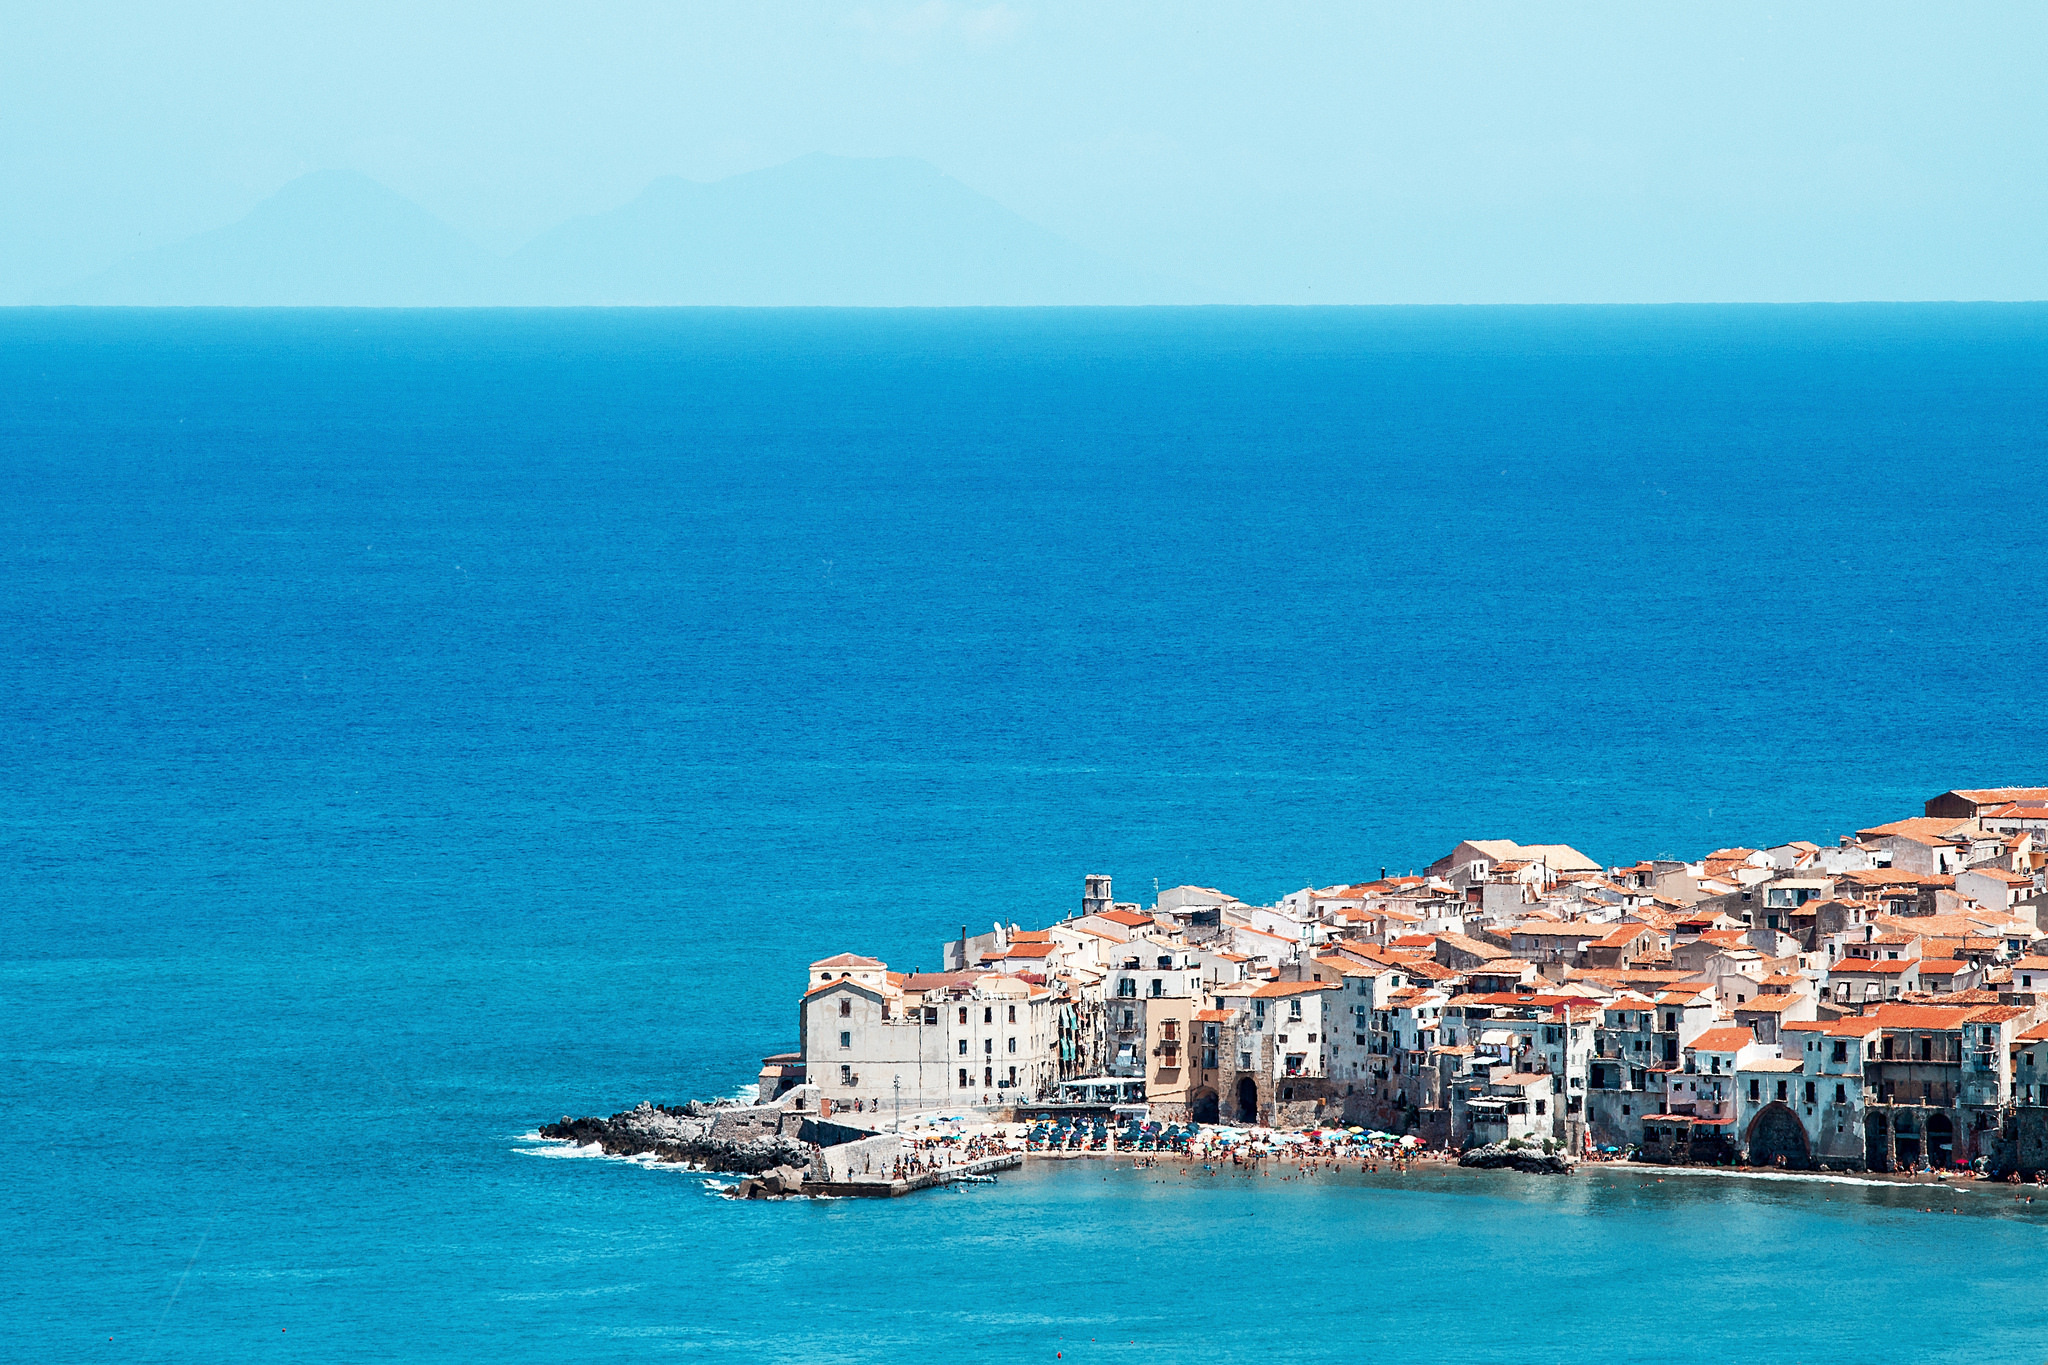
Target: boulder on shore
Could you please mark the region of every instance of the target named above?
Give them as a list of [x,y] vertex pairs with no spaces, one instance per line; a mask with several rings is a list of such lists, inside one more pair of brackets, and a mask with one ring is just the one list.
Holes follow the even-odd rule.
[[674,1109],[645,1104],[606,1118],[568,1118],[539,1128],[541,1137],[598,1146],[609,1156],[653,1155],[657,1160],[670,1163],[692,1163],[710,1170],[752,1175],[792,1166],[800,1172],[810,1159],[808,1149],[793,1137],[777,1133],[738,1140],[712,1138],[714,1107],[694,1103]]
[[1459,1159],[1460,1166],[1484,1169],[1510,1169],[1535,1174],[1570,1174],[1574,1167],[1573,1160],[1561,1152],[1545,1153],[1541,1147],[1525,1143],[1513,1144],[1502,1140],[1465,1152]]
[[804,1170],[794,1166],[780,1166],[742,1182],[735,1193],[735,1197],[745,1199],[791,1196],[803,1194]]

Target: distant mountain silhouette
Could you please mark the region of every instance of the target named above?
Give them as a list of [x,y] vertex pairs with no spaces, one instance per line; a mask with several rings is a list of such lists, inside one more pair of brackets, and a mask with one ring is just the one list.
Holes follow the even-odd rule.
[[350,171],[325,170],[294,180],[235,223],[128,259],[54,295],[46,301],[77,304],[278,306],[299,305],[418,306],[489,303],[503,293],[504,264],[430,213],[373,180]]
[[1184,301],[1191,291],[1086,251],[950,178],[925,162],[908,158],[856,159],[816,155],[710,184],[665,177],[620,210],[567,222],[513,254],[514,285],[530,302],[620,304],[907,305],[1139,303]]
[[917,160],[814,156],[710,184],[665,177],[622,208],[564,223],[504,259],[489,254],[428,212],[374,181],[350,172],[324,171],[296,179],[235,224],[132,258],[44,300],[63,303],[151,305],[924,305],[1115,304],[1189,301],[1193,291],[1084,250]]

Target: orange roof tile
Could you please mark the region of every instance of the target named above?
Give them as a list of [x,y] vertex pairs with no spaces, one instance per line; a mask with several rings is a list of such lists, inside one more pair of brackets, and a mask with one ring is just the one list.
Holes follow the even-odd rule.
[[1752,1032],[1748,1028],[1723,1027],[1708,1030],[1699,1035],[1689,1046],[1692,1050],[1712,1052],[1734,1052],[1756,1041]]

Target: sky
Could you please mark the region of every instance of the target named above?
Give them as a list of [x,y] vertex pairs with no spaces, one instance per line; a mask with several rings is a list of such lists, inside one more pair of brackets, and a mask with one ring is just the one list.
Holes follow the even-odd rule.
[[508,251],[568,217],[616,208],[663,174],[711,181],[813,153],[917,157],[1075,243],[1231,301],[1298,303],[1609,302],[2048,298],[2048,6],[1974,4],[1067,4],[1007,3],[613,4],[97,4],[11,6],[0,19],[0,302],[19,301],[144,250],[231,222],[299,174],[347,168],[383,181],[494,251]]

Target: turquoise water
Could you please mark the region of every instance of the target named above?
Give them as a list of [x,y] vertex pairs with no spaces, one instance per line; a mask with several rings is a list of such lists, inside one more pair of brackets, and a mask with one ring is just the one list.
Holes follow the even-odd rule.
[[516,1136],[553,1117],[731,1091],[792,1040],[803,963],[848,947],[927,967],[960,924],[1066,913],[1086,871],[1113,872],[1126,899],[1189,880],[1255,897],[1425,863],[1469,835],[1568,840],[1605,860],[1843,832],[1957,784],[2043,780],[2036,732],[2045,638],[2024,509],[2043,457],[2048,309],[1876,308],[873,314],[0,313],[0,1093],[13,1139],[0,1149],[0,1337],[20,1359],[489,1359],[675,1352],[713,1358],[1043,1357],[1049,1334],[1173,1356],[1332,1355],[1344,1339],[1454,1361],[1665,1359],[1673,1350],[1801,1361],[1850,1342],[1881,1359],[2022,1359],[2044,1335],[2025,1286],[2043,1270],[2026,1206],[1935,1216],[1802,1186],[1444,1178],[1421,1193],[1284,1182],[1253,1190],[1066,1169],[889,1205],[726,1205],[680,1173],[530,1155]]

